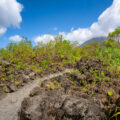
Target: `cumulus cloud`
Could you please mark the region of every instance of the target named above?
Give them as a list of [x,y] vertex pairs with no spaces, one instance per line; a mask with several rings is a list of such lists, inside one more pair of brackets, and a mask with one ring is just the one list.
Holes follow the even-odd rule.
[[41,42],[46,43],[50,41],[50,40],[54,40],[54,36],[49,34],[44,34],[46,35],[37,36],[34,40],[36,43]]
[[7,27],[12,26],[19,27],[19,25],[22,21],[22,18],[20,14],[23,8],[23,7],[20,3],[15,0],[0,0],[0,28],[2,32],[0,32],[0,34],[3,34],[7,29]]
[[117,27],[120,26],[120,0],[113,0],[113,4],[108,8],[98,17],[98,21],[94,23],[88,28],[83,28],[85,29],[78,28],[77,30],[73,30],[69,33],[64,33],[66,32],[59,33],[62,34],[65,39],[72,41],[77,41],[82,44],[84,42],[89,39],[93,38],[94,37],[107,36],[108,33],[112,31]]
[[22,39],[23,38],[18,35],[14,35],[16,36],[11,36],[9,39],[9,40],[17,42],[20,42]]
[[[113,0],[113,1],[112,5],[103,12],[98,18],[97,22],[95,22],[88,28],[79,28],[75,30],[73,29],[75,28],[71,28],[71,30],[69,33],[63,32],[58,33],[61,34],[62,34],[64,39],[69,40],[75,42],[73,41],[77,41],[81,44],[87,40],[88,40],[95,37],[107,36],[108,33],[112,31],[117,27],[120,26],[120,0]],[[43,37],[39,37],[40,39],[41,42]],[[45,41],[45,38],[42,40]],[[53,37],[52,35],[51,37]]]

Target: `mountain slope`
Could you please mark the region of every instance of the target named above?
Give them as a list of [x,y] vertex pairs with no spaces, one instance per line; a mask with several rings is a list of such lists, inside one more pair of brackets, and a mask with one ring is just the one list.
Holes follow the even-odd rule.
[[81,47],[90,43],[95,42],[100,42],[100,43],[108,38],[106,37],[95,37],[97,38],[93,38],[89,40],[88,40],[79,46]]

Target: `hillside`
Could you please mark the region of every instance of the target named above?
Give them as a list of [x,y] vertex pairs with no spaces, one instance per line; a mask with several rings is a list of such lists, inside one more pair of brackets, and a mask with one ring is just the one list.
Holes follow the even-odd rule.
[[[49,120],[89,120],[106,120],[104,119],[111,120],[120,119],[119,109],[120,105],[120,67],[120,44],[113,40],[106,40],[101,43],[97,42],[93,42],[80,48],[79,45],[73,44],[66,40],[63,40],[61,36],[57,36],[55,41],[51,41],[46,44],[40,43],[36,46],[32,45],[31,41],[26,40],[26,39],[17,44],[10,43],[6,48],[0,50],[0,100],[2,104],[0,110],[4,112],[4,111],[9,110],[5,107],[8,103],[7,107],[10,108],[9,105],[11,105],[7,101],[9,97],[8,93],[14,96],[18,93],[22,93],[22,90],[26,89],[26,86],[35,81],[38,80],[37,87],[36,89],[36,82],[34,87],[29,86],[29,92],[24,95],[28,97],[24,99],[23,95],[19,94],[21,99],[14,101],[14,104],[10,107],[14,108],[17,104],[16,113],[19,108],[19,114],[18,116],[20,120],[44,120],[42,119]],[[58,76],[54,76],[48,79],[41,79],[44,77],[55,74],[55,72]],[[62,73],[67,69],[71,70],[67,73],[61,74],[59,76],[58,71]],[[2,120],[7,120],[3,114]],[[13,119],[11,115],[11,120]],[[33,90],[30,88],[34,88]]]
[[87,45],[93,42],[97,42],[102,43],[105,39],[106,41],[107,37],[95,37],[97,38],[93,38],[91,39],[86,41],[81,45],[79,46],[81,47],[85,45]]
[[120,120],[120,0],[0,0],[0,120]]

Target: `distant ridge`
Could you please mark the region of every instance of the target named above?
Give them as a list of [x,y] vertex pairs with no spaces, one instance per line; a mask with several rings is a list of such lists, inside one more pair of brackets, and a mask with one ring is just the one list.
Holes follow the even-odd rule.
[[81,47],[90,43],[95,42],[100,42],[100,43],[108,38],[106,37],[95,37],[97,38],[93,38],[89,40],[88,40],[79,46]]

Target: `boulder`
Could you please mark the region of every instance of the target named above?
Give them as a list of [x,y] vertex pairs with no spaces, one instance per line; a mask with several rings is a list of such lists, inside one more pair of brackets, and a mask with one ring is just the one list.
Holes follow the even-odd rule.
[[93,101],[95,100],[90,100],[73,96],[53,91],[46,91],[42,89],[38,88],[35,88],[31,93],[29,97],[24,99],[23,103],[22,101],[21,109],[19,113],[19,120],[105,120],[105,115],[100,106],[99,102]]

